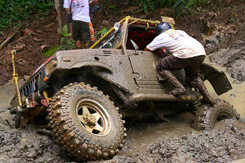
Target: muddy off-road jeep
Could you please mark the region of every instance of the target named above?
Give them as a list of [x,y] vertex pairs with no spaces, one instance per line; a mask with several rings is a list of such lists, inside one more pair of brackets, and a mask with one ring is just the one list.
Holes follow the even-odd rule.
[[[193,88],[189,88],[187,94],[178,97],[167,94],[174,88],[163,80],[159,80],[155,69],[159,56],[148,51],[144,51],[145,46],[152,41],[154,37],[154,27],[160,22],[126,17],[119,22],[89,49],[78,50],[60,51],[51,57],[38,68],[19,90],[22,104],[18,108],[16,95],[10,103],[17,108],[16,121],[17,128],[21,124],[26,124],[46,116],[49,122],[48,124],[51,129],[54,136],[63,148],[72,156],[82,160],[108,159],[116,155],[123,146],[126,133],[123,117],[142,117],[156,115],[163,119],[163,115],[168,115],[190,106],[198,108],[194,113],[193,127],[197,129],[211,129],[216,121],[221,118],[231,118],[236,117],[236,113],[232,106],[226,102],[221,100],[217,100],[215,105],[211,106],[201,103],[200,93]],[[201,75],[203,79],[209,80],[218,95],[230,90],[231,86],[224,73],[217,70],[211,66],[204,63],[201,68]],[[185,75],[183,70],[179,70],[174,72],[178,79],[185,85]]]

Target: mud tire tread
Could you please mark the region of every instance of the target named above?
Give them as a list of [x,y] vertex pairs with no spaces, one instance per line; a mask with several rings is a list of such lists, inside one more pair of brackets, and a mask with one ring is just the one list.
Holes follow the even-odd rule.
[[[79,160],[90,161],[88,160],[93,160],[108,159],[114,156],[118,150],[122,148],[123,140],[125,136],[123,122],[117,108],[115,107],[113,103],[108,96],[104,95],[102,91],[98,91],[96,87],[92,87],[83,83],[72,83],[62,88],[62,89],[54,95],[50,106],[48,110],[48,118],[50,121],[49,126],[50,126],[54,136],[59,143],[71,156],[75,157]],[[74,121],[74,115],[72,115],[70,105],[70,100],[77,95],[76,92],[81,91],[87,93],[91,96],[97,96],[94,98],[99,98],[108,105],[107,110],[110,116],[113,120],[113,125],[117,124],[119,126],[112,126],[114,134],[113,136],[107,136],[112,134],[110,133],[104,137],[109,140],[94,140],[92,134],[87,132],[86,130],[82,131],[77,126],[76,121]]]
[[216,99],[215,105],[213,106],[211,106],[207,104],[202,104],[197,107],[196,110],[193,115],[192,126],[195,129],[200,131],[203,130],[212,130],[214,127],[217,120],[220,116],[231,119],[240,119],[240,116],[236,111],[232,105],[225,101],[224,100]]

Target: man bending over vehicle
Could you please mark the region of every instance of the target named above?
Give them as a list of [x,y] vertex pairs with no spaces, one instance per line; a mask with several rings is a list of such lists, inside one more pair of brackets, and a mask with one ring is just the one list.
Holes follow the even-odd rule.
[[191,84],[194,87],[198,88],[199,92],[203,95],[203,100],[207,103],[213,105],[214,101],[208,92],[202,80],[198,75],[198,71],[205,58],[206,54],[204,48],[201,43],[196,40],[181,30],[174,30],[168,23],[164,22],[158,24],[155,30],[156,36],[152,42],[146,46],[145,50],[152,51],[163,48],[173,54],[162,58],[156,67],[157,72],[165,79],[175,87],[175,89],[169,93],[175,96],[183,94],[186,92],[185,87],[180,83],[170,70],[175,70],[184,68],[186,74],[186,78],[187,82]]

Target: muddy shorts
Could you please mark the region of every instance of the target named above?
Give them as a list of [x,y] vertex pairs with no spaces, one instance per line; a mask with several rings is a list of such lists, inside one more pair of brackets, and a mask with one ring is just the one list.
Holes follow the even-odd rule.
[[188,58],[184,59],[178,58],[172,55],[170,55],[161,59],[156,67],[157,71],[159,72],[162,70],[176,70],[184,68],[186,75],[189,79],[194,79],[198,77],[198,73],[199,69],[205,58],[205,56],[204,55],[200,56],[197,56],[192,58]]
[[87,42],[91,41],[90,30],[90,26],[89,24],[91,23],[87,22],[73,20],[72,25],[72,29],[73,31],[72,36],[75,41],[80,40],[82,42]]

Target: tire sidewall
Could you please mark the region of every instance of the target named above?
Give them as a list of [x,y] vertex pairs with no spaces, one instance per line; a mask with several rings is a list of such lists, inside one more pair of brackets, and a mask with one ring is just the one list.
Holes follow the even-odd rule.
[[[71,96],[68,105],[71,119],[77,128],[79,139],[87,139],[88,143],[89,143],[101,146],[107,146],[113,144],[111,143],[121,135],[117,134],[120,133],[120,118],[117,116],[118,114],[115,107],[111,101],[102,94],[98,94],[98,92],[92,90],[90,91],[80,89]],[[78,120],[76,111],[76,107],[78,103],[78,102],[83,99],[89,99],[94,100],[104,107],[106,110],[108,114],[110,121],[108,122],[111,127],[111,128],[108,134],[104,136],[97,136],[89,132],[84,128],[79,120]]]
[[228,119],[234,118],[238,115],[234,109],[233,106],[226,102],[218,99],[217,101],[216,99],[216,104],[213,106],[211,106],[207,104],[202,104],[197,108],[193,118],[193,123],[192,125],[195,129],[200,130],[209,130],[213,129],[219,117],[223,116],[226,118],[230,118]]

